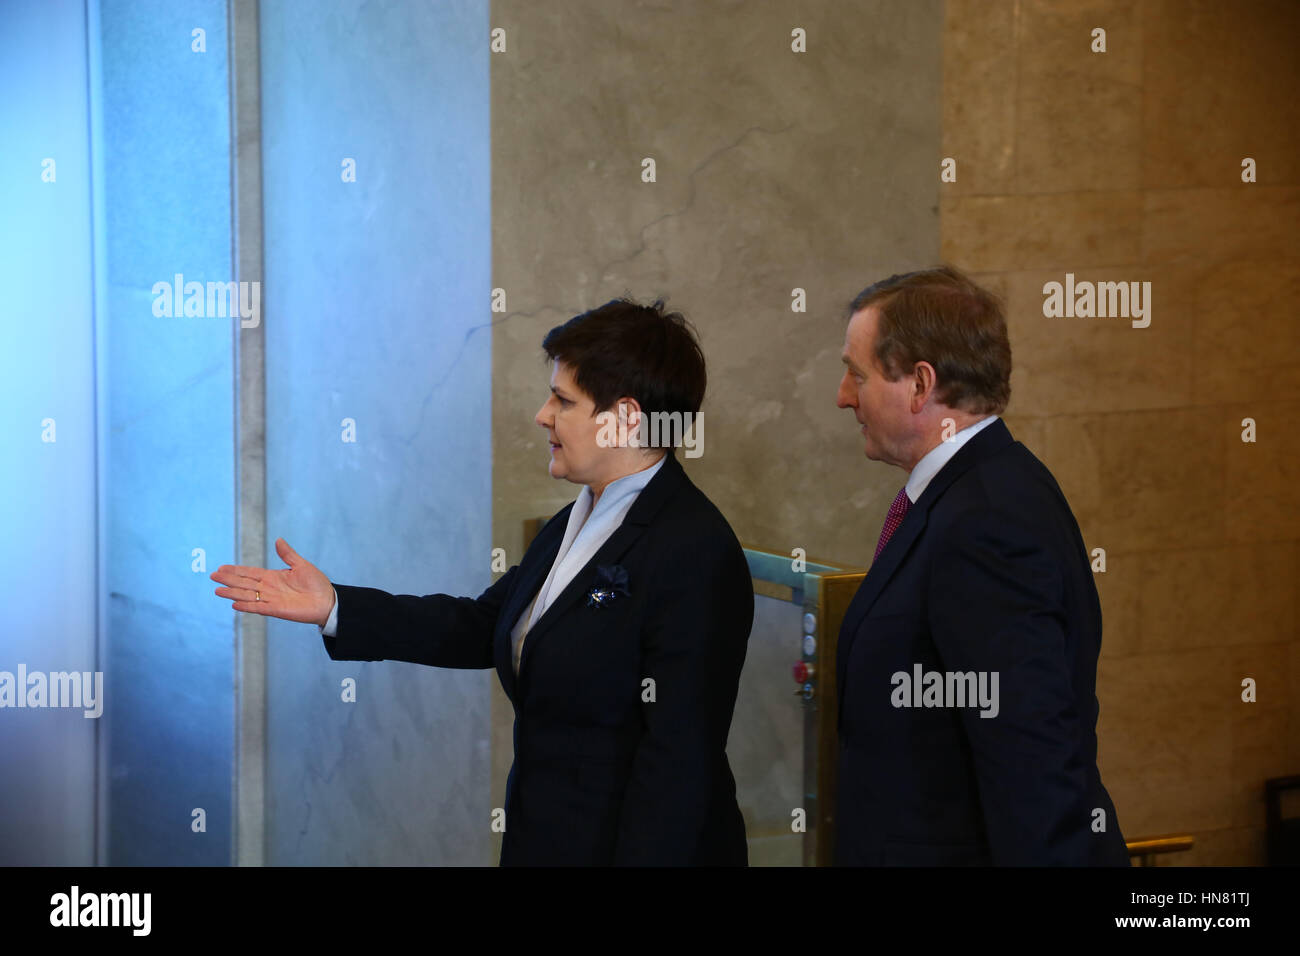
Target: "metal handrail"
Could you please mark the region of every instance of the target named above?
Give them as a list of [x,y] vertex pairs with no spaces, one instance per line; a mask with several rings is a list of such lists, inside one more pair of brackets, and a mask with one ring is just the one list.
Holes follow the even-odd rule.
[[1140,866],[1155,866],[1154,858],[1158,855],[1187,851],[1193,848],[1195,841],[1193,835],[1184,834],[1153,837],[1145,837],[1128,840],[1126,845],[1130,856],[1138,858]]

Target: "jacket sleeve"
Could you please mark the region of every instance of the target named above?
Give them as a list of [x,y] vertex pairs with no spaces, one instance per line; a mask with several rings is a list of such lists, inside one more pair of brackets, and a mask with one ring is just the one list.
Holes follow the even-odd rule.
[[647,701],[644,689],[640,705],[644,729],[636,751],[621,808],[614,864],[619,865],[691,865],[706,828],[717,823],[718,807],[735,794],[717,792],[725,776],[725,750],[754,611],[752,584],[742,550],[730,533],[688,537],[662,556],[659,575],[647,603],[647,618],[642,637],[643,679],[653,679],[654,701]]
[[949,672],[985,672],[994,707],[964,707],[961,716],[969,740],[993,865],[1087,865],[1092,834],[1090,808],[1086,806],[1087,769],[1082,762],[1082,725],[1066,641],[1062,577],[1056,557],[1039,536],[1012,514],[983,510],[962,515],[939,539],[931,571],[928,603],[931,632],[944,668]]
[[338,597],[338,619],[336,637],[322,635],[327,654],[334,660],[393,660],[450,668],[489,668],[494,666],[493,641],[496,622],[518,573],[514,566],[476,598],[456,597],[444,594],[423,595],[391,594],[378,589],[334,584]]

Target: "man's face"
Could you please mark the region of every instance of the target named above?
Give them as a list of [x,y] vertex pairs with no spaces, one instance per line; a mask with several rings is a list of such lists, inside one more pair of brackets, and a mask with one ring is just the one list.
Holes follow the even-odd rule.
[[916,379],[907,375],[892,383],[887,381],[873,356],[879,318],[878,306],[871,305],[853,314],[847,327],[842,358],[846,367],[837,392],[837,407],[852,409],[865,437],[865,453],[868,458],[907,469],[913,421],[910,405]]
[[603,424],[597,419],[593,399],[576,385],[568,365],[558,360],[553,363],[550,383],[551,395],[535,417],[536,423],[547,431],[551,450],[550,473],[553,478],[564,478],[574,483],[591,484],[600,480],[602,468],[608,466],[608,450],[600,447],[596,440]]

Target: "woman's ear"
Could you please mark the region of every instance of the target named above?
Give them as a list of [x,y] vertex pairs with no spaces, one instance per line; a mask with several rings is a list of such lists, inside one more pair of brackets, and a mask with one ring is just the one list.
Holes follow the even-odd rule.
[[642,447],[645,437],[642,433],[643,423],[643,417],[641,407],[636,399],[630,396],[624,396],[618,399],[620,426],[626,430],[622,433],[628,435],[628,447]]

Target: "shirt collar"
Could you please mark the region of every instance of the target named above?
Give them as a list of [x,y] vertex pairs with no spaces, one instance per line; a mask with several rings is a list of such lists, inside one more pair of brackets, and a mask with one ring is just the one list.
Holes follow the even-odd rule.
[[666,452],[654,465],[614,480],[605,487],[596,505],[594,515],[592,515],[592,494],[589,486],[584,485],[574,506],[574,510],[578,512],[584,521],[590,517],[599,517],[617,508],[630,497],[634,497],[641,492],[661,469],[668,457]]
[[933,478],[964,444],[999,417],[995,413],[955,433],[951,439],[942,441],[927,453],[912,470],[905,486],[910,504],[915,504]]

